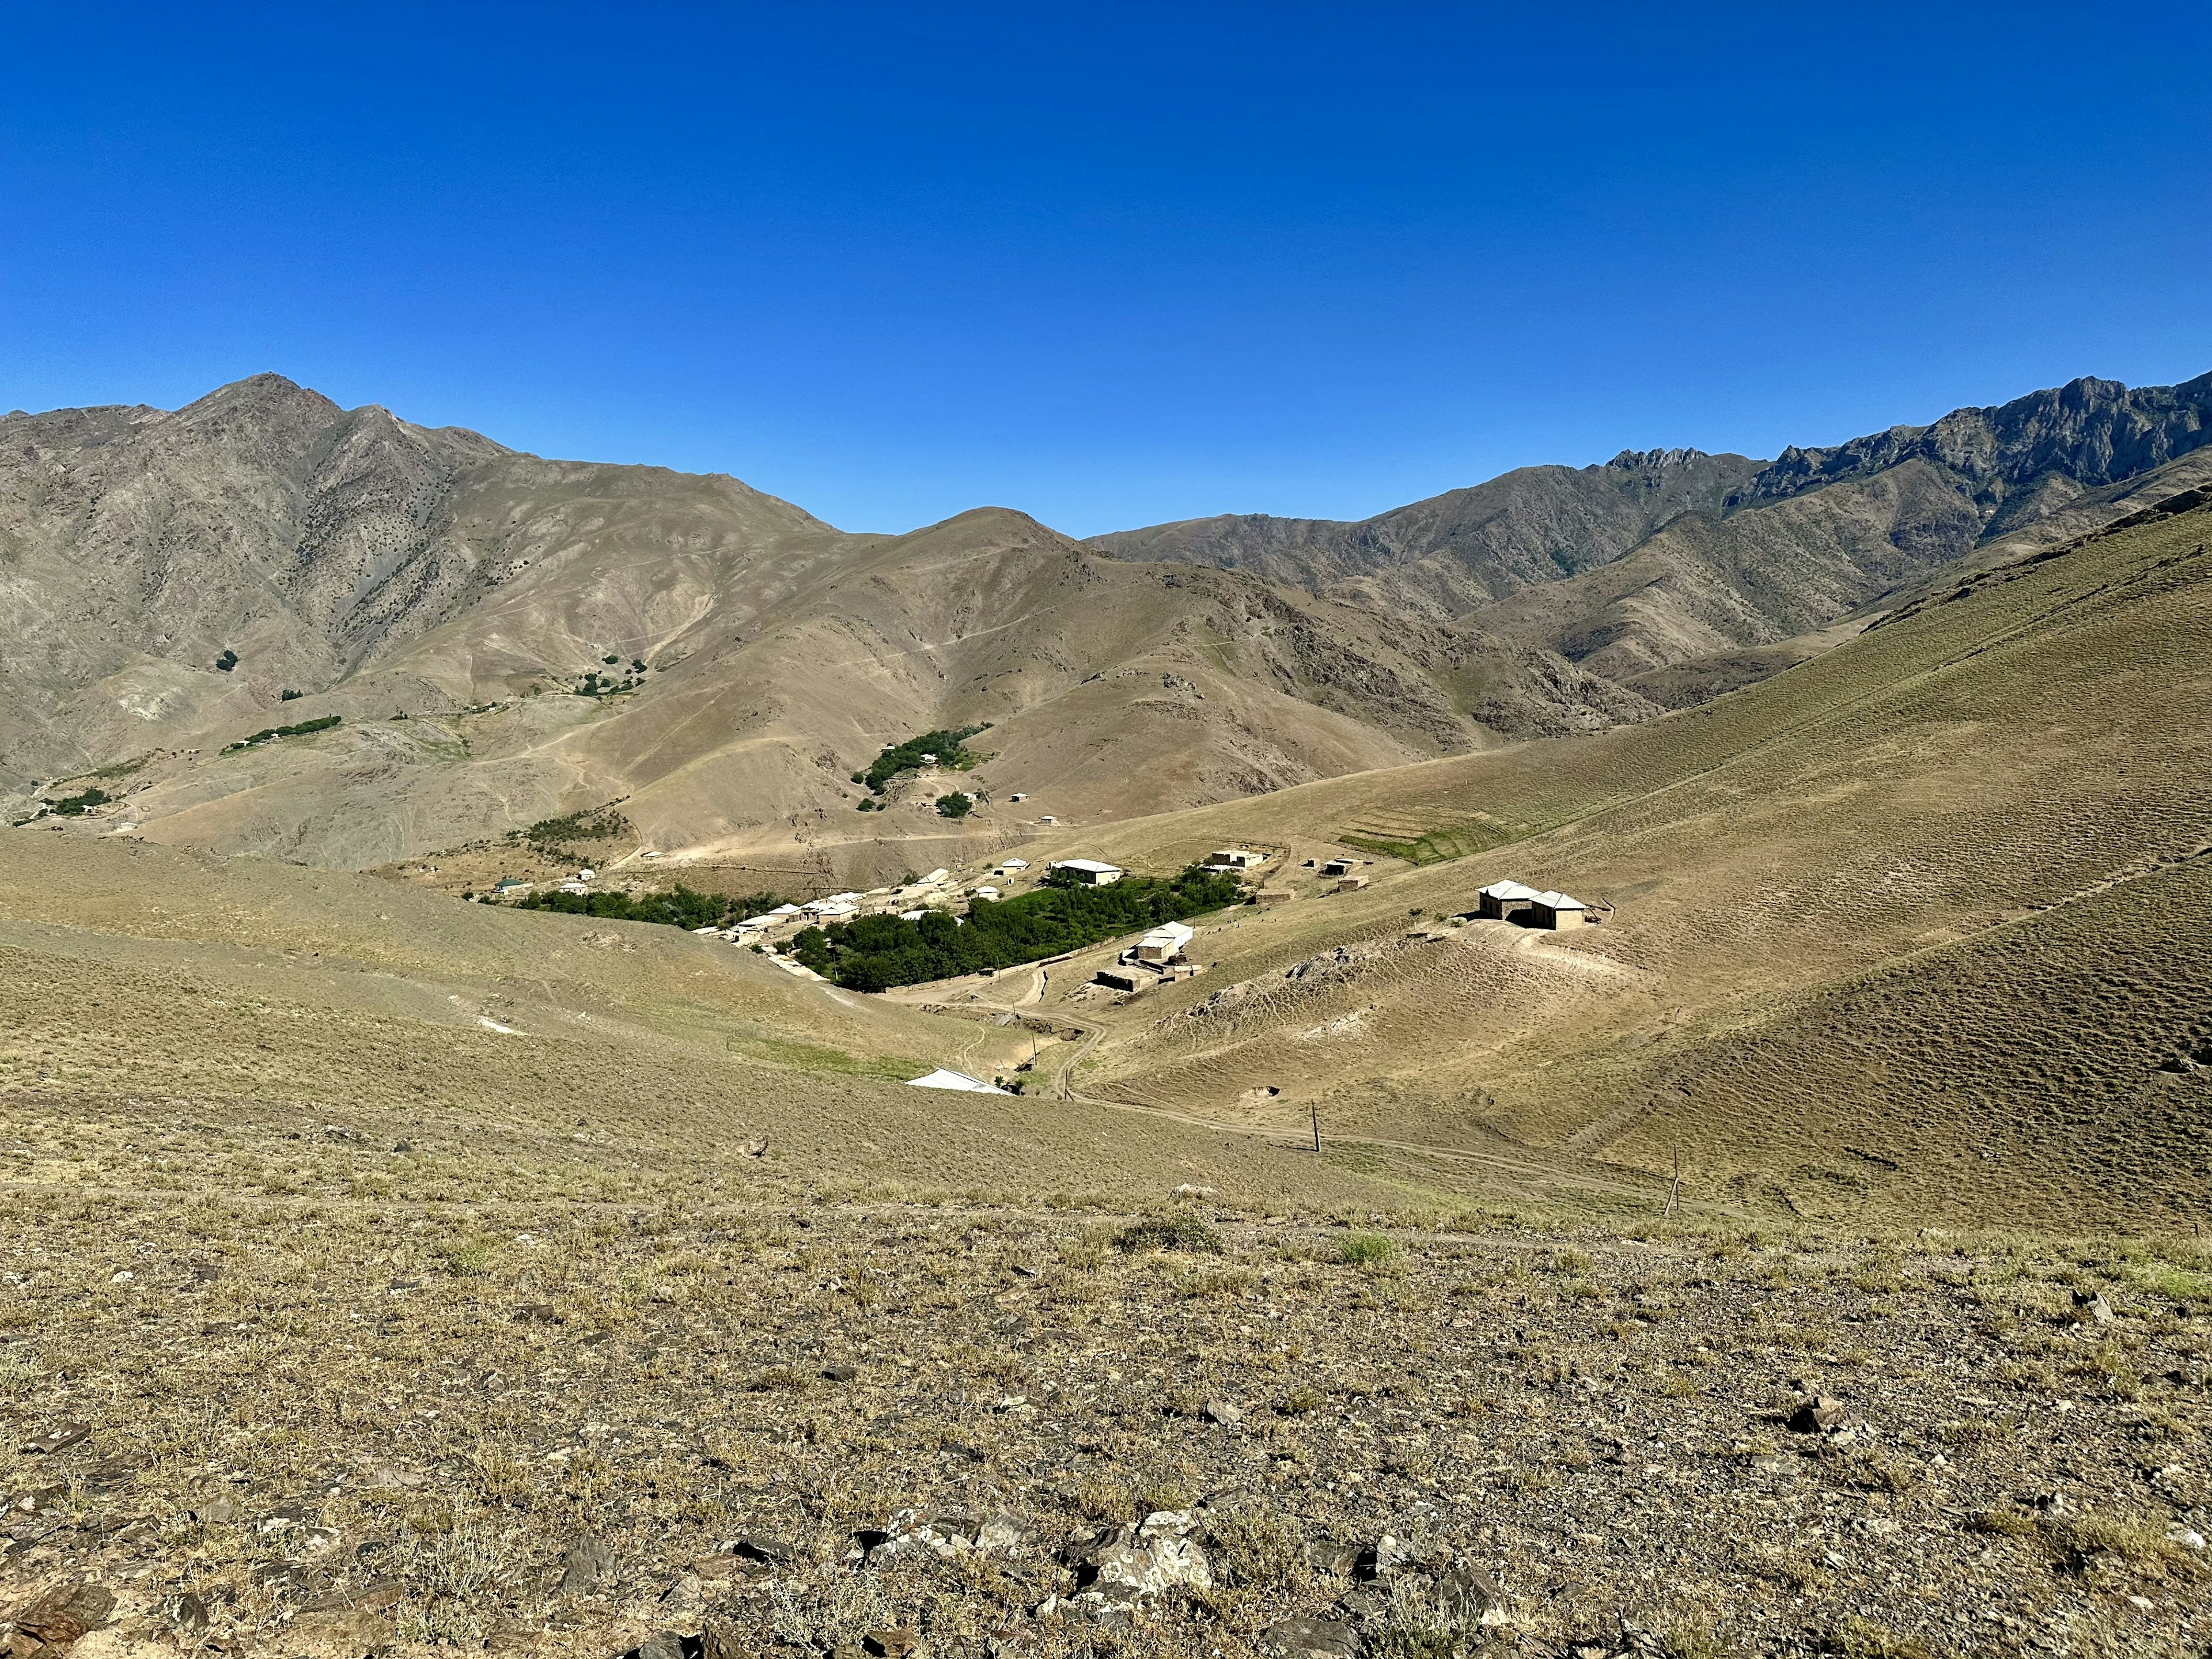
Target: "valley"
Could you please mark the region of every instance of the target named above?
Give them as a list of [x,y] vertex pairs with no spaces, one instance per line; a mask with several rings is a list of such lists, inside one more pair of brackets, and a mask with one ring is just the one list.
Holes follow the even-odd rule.
[[258,378],[179,411],[86,410],[0,420],[9,652],[0,712],[0,1613],[18,1656],[164,1653],[954,1656],[2188,1655],[2206,1639],[2212,1205],[2212,451],[2198,442],[2207,382],[2132,391],[2099,380],[1773,463],[1672,450],[1513,476],[1364,524],[1212,520],[1081,542],[996,507],[898,536],[850,536],[731,479],[540,459]]

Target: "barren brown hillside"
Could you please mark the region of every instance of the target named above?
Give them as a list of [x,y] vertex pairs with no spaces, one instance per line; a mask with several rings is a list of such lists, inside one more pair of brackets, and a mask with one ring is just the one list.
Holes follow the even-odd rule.
[[[1701,709],[1579,744],[1540,744],[1331,782],[1081,838],[1081,847],[1137,868],[1169,867],[1201,848],[1245,838],[1304,858],[1349,847],[1383,859],[1365,892],[1336,895],[1306,872],[1300,898],[1202,936],[1206,976],[1091,1013],[1106,1030],[1085,1087],[1193,1115],[1299,1122],[1315,1105],[1346,1131],[1406,1140],[1495,1137],[1597,1153],[1656,1173],[1680,1150],[1697,1191],[1813,1212],[2156,1218],[2212,1193],[2203,1134],[2202,865],[2212,836],[2208,774],[2208,509],[2197,506],[1972,578],[1816,661]],[[1508,875],[1611,906],[1602,926],[1565,936],[1442,919],[1473,910],[1478,885]]]
[[[0,765],[16,779],[15,811],[96,787],[125,803],[94,818],[152,837],[343,866],[413,856],[620,797],[641,831],[670,853],[864,875],[955,856],[967,842],[1020,833],[1006,814],[943,848],[903,845],[946,834],[928,802],[864,820],[848,779],[884,744],[934,727],[990,723],[997,789],[1039,798],[1030,812],[1086,822],[1216,799],[1537,732],[1596,729],[1652,714],[1653,706],[1544,652],[1462,630],[1397,623],[1243,574],[1109,560],[1016,513],[981,509],[899,538],[848,536],[728,477],[538,459],[465,433],[423,431],[378,410],[347,412],[276,376],[258,376],[176,413],[114,409],[9,417],[0,450],[0,532],[19,552],[1,598],[38,648],[1,663]],[[258,731],[335,717],[343,729],[225,752]]]

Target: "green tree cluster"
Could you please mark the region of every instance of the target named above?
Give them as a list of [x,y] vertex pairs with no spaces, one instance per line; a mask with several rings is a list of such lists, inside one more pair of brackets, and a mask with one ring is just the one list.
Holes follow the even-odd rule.
[[295,724],[264,728],[243,739],[226,746],[224,752],[232,752],[278,738],[306,735],[335,727],[342,723],[342,716],[330,715]]
[[672,892],[629,895],[618,892],[565,893],[557,890],[530,893],[514,902],[514,908],[682,927],[688,930],[711,926],[727,927],[742,919],[767,912],[787,902],[779,895],[765,893],[738,896],[701,894],[678,884]]
[[801,932],[793,943],[799,962],[848,989],[874,991],[1033,962],[1126,933],[1217,910],[1243,899],[1243,889],[1235,878],[1194,865],[1170,879],[1129,877],[1104,888],[1054,883],[1009,901],[976,900],[962,924],[949,914],[931,911],[915,922],[890,915],[867,916]]
[[983,757],[965,747],[965,740],[988,728],[985,724],[957,730],[938,729],[885,748],[866,771],[853,775],[854,782],[863,784],[877,795],[884,793],[891,780],[901,773],[921,769],[925,754],[935,756],[934,764],[945,769],[966,770],[979,763]]

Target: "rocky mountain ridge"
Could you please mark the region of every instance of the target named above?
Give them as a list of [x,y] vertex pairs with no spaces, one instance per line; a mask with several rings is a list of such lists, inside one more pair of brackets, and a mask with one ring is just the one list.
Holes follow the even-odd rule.
[[[2002,539],[2060,539],[2197,482],[2212,428],[2212,374],[2172,386],[2134,388],[2094,378],[1823,448],[1791,447],[1770,464],[1686,450],[1624,452],[1601,467],[1525,469],[1356,523],[1224,516],[1093,538],[1093,544],[1123,558],[1170,558],[1254,570],[1384,611],[1443,617],[1558,655],[1663,703],[1688,702],[1802,658],[1820,632]],[[1299,526],[1293,536],[1270,533],[1283,521]]]

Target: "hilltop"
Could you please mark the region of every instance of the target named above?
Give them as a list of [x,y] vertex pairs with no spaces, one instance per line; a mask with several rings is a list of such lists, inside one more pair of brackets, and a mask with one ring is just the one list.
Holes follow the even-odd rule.
[[[348,412],[277,376],[258,376],[179,410],[98,409],[0,420],[0,538],[10,550],[8,623],[30,646],[0,660],[0,769],[20,812],[40,782],[52,799],[94,786],[128,802],[103,816],[149,837],[339,866],[378,865],[614,799],[658,848],[829,882],[939,859],[1011,825],[987,813],[945,848],[896,845],[945,834],[927,810],[862,819],[851,776],[884,745],[933,726],[988,726],[992,782],[1062,817],[1096,819],[1224,798],[1543,731],[1597,729],[1652,709],[1541,652],[1388,621],[1250,576],[1109,560],[1015,512],[984,508],[902,537],[847,535],[731,478],[538,459],[465,432],[415,428],[376,408]],[[341,729],[226,754],[256,731],[336,716]]]

